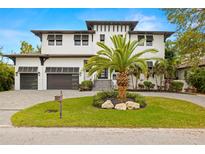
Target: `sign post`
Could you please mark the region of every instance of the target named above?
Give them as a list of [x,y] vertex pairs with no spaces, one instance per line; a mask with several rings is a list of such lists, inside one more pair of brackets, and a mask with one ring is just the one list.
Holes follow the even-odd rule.
[[59,109],[60,115],[60,119],[62,119],[62,102],[63,98],[62,89],[60,92],[60,96],[55,96],[55,101],[58,101],[59,103]]
[[62,104],[63,96],[62,91],[61,89],[60,96],[60,119],[62,119]]

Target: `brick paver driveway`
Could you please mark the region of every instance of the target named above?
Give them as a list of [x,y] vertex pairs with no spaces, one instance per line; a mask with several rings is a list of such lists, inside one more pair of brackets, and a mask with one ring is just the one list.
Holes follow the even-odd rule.
[[[0,125],[10,125],[10,118],[12,114],[20,110],[42,102],[53,100],[55,95],[59,95],[61,91],[57,90],[47,90],[43,91],[29,90],[23,90],[21,91],[16,91],[0,92]],[[87,96],[91,96],[95,94],[97,92],[81,92],[74,90],[67,90],[63,91],[64,98],[78,97]]]

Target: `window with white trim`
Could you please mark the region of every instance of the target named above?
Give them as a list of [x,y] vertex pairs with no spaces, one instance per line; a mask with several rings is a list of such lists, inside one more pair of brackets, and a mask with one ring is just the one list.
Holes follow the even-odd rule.
[[74,35],[74,45],[76,46],[80,46],[81,44],[81,35]]
[[153,35],[147,35],[146,38],[146,46],[152,46],[153,44]]
[[49,34],[47,37],[49,47],[50,46],[55,46],[53,45],[61,46],[62,44],[62,40],[63,36],[58,34],[54,35],[55,34]]
[[82,35],[82,45],[84,46],[88,46],[88,44],[89,36],[87,35]]
[[48,35],[47,37],[49,47],[50,46],[54,46],[55,44],[55,35]]
[[105,40],[105,34],[100,34],[100,42],[104,42]]

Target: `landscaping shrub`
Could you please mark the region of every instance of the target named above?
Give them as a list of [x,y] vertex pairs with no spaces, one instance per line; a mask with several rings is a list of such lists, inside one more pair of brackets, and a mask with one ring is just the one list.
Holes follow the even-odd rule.
[[0,91],[4,91],[9,90],[13,87],[14,81],[14,68],[8,65],[9,64],[5,64],[1,62],[0,63]]
[[182,81],[172,81],[170,84],[169,90],[172,91],[178,92],[182,91],[184,84]]
[[150,81],[144,81],[143,83],[146,89],[150,90],[153,85],[151,84],[154,84]]
[[199,69],[191,71],[190,70],[187,74],[187,80],[188,84],[190,84],[196,88],[198,92],[200,92],[205,93],[205,68],[199,68]]
[[140,83],[139,82],[138,86],[140,89],[144,89],[144,84]]
[[86,81],[82,81],[80,85],[80,91],[88,91],[92,90],[93,86],[93,85],[92,81],[88,80],[84,80]]
[[[118,93],[117,91],[105,91],[103,92],[99,92],[95,95],[94,96],[93,101],[93,105],[96,107],[101,107],[101,106],[106,100],[110,98],[114,98],[117,99]],[[134,93],[128,93],[127,91],[126,96],[127,94],[127,98],[131,98],[132,99],[136,102],[139,103],[141,108],[142,108],[146,106],[146,103],[144,97],[142,95]]]

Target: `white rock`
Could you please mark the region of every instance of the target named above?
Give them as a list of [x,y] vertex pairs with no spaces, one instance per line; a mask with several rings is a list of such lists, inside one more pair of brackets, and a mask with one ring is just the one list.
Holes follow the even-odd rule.
[[131,110],[135,109],[139,109],[140,108],[140,104],[135,102],[129,101],[128,101],[124,104],[126,104],[127,109]]
[[101,106],[101,108],[107,109],[111,109],[115,107],[114,106],[111,100],[108,100],[104,102]]
[[126,104],[124,103],[118,103],[120,104],[116,104],[115,107],[116,110],[126,110]]

